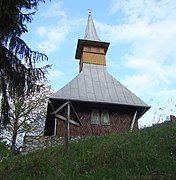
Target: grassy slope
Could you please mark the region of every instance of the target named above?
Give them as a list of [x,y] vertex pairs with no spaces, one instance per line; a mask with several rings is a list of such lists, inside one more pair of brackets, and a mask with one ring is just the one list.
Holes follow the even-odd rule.
[[175,124],[167,122],[161,125],[157,125],[151,128],[148,128],[138,131],[132,133],[128,132],[117,134],[112,134],[108,136],[97,138],[93,137],[71,145],[71,150],[69,155],[65,154],[61,146],[50,148],[32,153],[24,156],[18,156],[4,160],[0,165],[0,179],[67,179],[143,179],[176,179],[176,122]]

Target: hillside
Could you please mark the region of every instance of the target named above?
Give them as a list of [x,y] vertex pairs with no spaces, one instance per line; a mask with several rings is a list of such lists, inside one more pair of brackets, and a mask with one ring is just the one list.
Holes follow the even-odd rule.
[[54,147],[32,153],[25,155],[21,155],[3,160],[0,165],[0,179],[43,179],[90,179],[145,179],[176,179],[176,123],[167,122],[163,124],[132,132],[128,132],[117,134],[113,134],[102,137],[93,137],[71,145],[71,150],[69,154],[64,153],[62,146]]

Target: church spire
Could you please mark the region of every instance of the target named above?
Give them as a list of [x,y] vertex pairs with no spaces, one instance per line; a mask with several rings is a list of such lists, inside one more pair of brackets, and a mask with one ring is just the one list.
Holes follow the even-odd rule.
[[91,11],[89,11],[89,14],[86,27],[84,39],[94,41],[100,41],[100,40],[96,32],[95,26],[92,18]]
[[75,58],[80,60],[79,66],[80,72],[82,71],[84,63],[85,64],[89,64],[102,65],[106,66],[106,57],[105,57],[109,44],[108,42],[104,42],[100,40],[96,32],[95,26],[90,12],[89,13],[86,28],[84,39],[78,39],[77,47],[76,52]]

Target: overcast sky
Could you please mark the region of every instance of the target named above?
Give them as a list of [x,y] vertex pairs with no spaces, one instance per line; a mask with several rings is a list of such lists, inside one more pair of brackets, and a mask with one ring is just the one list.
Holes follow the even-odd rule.
[[[45,53],[49,58],[49,64],[53,64],[48,76],[49,83],[53,89],[58,90],[66,84],[78,74],[79,61],[75,59],[75,53],[78,38],[83,38],[84,36],[88,13],[88,9],[92,9],[92,15],[99,38],[103,41],[111,43],[107,53],[107,69],[113,76],[138,96],[152,107],[140,121],[141,126],[150,125],[157,122],[160,115],[176,114],[176,35],[176,0],[83,0],[53,0],[50,2],[46,0],[48,2],[39,5],[39,9],[34,17],[34,21],[28,25],[29,32],[23,36],[23,37],[32,49]],[[46,64],[40,63],[41,66]]]

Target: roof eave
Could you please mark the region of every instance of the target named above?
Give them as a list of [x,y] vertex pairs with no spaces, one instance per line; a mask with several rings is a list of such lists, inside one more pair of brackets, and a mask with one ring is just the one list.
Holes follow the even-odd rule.
[[95,41],[91,40],[79,39],[78,40],[76,51],[75,59],[81,59],[81,57],[83,46],[88,46],[101,47],[105,49],[105,55],[107,51],[110,44],[109,42]]
[[113,105],[126,106],[142,108],[144,109],[142,115],[152,107],[150,105],[149,107],[146,103],[146,105],[132,104],[119,103],[113,102],[115,103],[111,102],[112,103],[108,102],[96,101],[88,101],[73,99],[60,98],[54,97],[49,97],[49,99],[57,100],[68,101],[73,101],[78,102],[89,103],[104,104],[109,104]]

